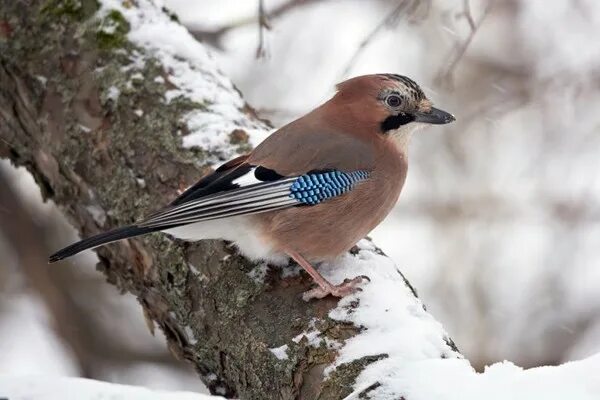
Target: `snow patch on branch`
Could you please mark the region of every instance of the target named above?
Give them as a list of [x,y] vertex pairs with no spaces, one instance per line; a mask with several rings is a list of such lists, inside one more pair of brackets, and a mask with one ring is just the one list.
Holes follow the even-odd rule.
[[320,272],[334,284],[358,275],[367,275],[372,281],[362,285],[362,291],[342,299],[329,315],[332,319],[349,322],[364,329],[357,335],[347,340],[341,348],[336,362],[325,371],[329,374],[341,365],[366,356],[386,355],[386,357],[370,364],[361,372],[354,385],[354,391],[346,400],[364,398],[359,395],[365,390],[368,399],[389,400],[403,398],[412,400],[507,399],[568,399],[588,400],[600,398],[600,380],[597,375],[600,370],[600,354],[585,360],[554,367],[542,367],[525,370],[509,362],[498,363],[486,368],[485,373],[477,373],[454,347],[442,326],[425,309],[391,259],[382,254],[370,241],[364,240],[358,243],[358,254],[348,254],[336,263],[322,266]]
[[218,69],[207,49],[193,38],[186,28],[170,18],[163,10],[164,5],[161,0],[137,0],[134,5],[117,0],[101,0],[102,7],[99,12],[101,17],[113,10],[119,11],[129,23],[130,27],[128,38],[132,43],[145,51],[142,57],[145,61],[154,58],[160,61],[168,75],[168,80],[175,88],[168,90],[165,97],[167,103],[179,97],[183,97],[193,102],[198,103],[199,107],[186,115],[184,121],[191,132],[182,138],[185,147],[199,146],[206,150],[220,154],[222,159],[233,157],[233,149],[230,143],[229,134],[236,129],[242,129],[249,134],[250,145],[255,145],[265,138],[269,128],[258,120],[248,117],[244,111],[245,103],[240,94],[229,80]]
[[[535,399],[554,400],[572,399],[577,400],[594,400],[600,398],[600,380],[597,375],[600,368],[600,354],[586,359],[557,366],[545,366],[525,370],[509,362],[497,363],[486,368],[483,373],[476,373],[466,359],[433,359],[409,362],[399,366],[388,361],[389,372],[382,385],[369,392],[369,398],[381,400],[404,398],[412,400],[507,400],[531,400]],[[368,385],[344,398],[348,400],[360,399],[359,395]],[[379,377],[371,375],[372,383]]]
[[371,280],[361,286],[361,291],[340,300],[337,307],[330,312],[329,316],[335,320],[350,322],[356,326],[364,328],[360,333],[345,342],[334,364],[325,371],[329,374],[340,365],[368,356],[386,355],[384,359],[370,364],[359,377],[356,383],[357,387],[378,382],[383,383],[397,368],[409,362],[445,358],[462,358],[462,355],[450,346],[448,336],[441,324],[428,313],[421,301],[417,298],[392,260],[379,252],[369,240],[363,240],[357,244],[358,250],[357,254],[347,254],[335,263],[325,264],[320,268],[320,272],[333,283],[339,283],[346,279],[361,275],[367,275]]
[[289,357],[287,353],[288,348],[288,344],[275,348],[271,348],[269,349],[274,356],[279,360],[287,360]]

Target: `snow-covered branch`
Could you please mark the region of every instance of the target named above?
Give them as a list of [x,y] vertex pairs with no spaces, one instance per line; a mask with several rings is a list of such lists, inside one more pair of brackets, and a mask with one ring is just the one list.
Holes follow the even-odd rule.
[[[256,116],[229,80],[220,73],[209,54],[159,1],[81,0],[32,1],[30,10],[7,1],[0,6],[3,15],[8,15],[0,55],[0,155],[30,169],[45,196],[56,202],[84,236],[131,222],[171,200],[179,189],[190,184],[215,165],[252,147],[268,134],[270,127]],[[189,362],[214,394],[245,399],[281,398],[336,399],[361,395],[379,399],[447,398],[461,398],[459,389],[485,397],[499,392],[498,385],[522,381],[525,389],[537,390],[533,382],[555,370],[524,372],[509,364],[495,366],[481,376],[473,371],[442,327],[427,311],[397,267],[367,239],[337,262],[321,266],[322,274],[334,283],[361,274],[372,279],[359,293],[338,301],[333,299],[304,303],[299,296],[312,282],[292,265],[281,267],[251,264],[226,243],[213,241],[193,244],[176,243],[159,234],[98,249],[99,268],[111,283],[137,297],[153,331],[155,323],[164,331],[169,347],[176,356]],[[560,369],[578,372],[598,362],[597,358]],[[567,371],[565,388],[576,386]]]

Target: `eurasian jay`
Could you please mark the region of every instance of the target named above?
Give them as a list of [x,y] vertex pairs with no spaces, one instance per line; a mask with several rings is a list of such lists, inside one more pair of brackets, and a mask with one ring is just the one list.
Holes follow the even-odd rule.
[[408,77],[392,74],[357,76],[338,85],[336,95],[314,110],[274,132],[249,154],[238,157],[224,164],[189,188],[166,207],[133,225],[123,227],[82,240],[59,251],[48,259],[51,263],[104,244],[161,230],[177,238],[193,241],[212,238],[224,239],[234,242],[243,254],[253,259],[270,259],[283,255],[291,257],[313,278],[318,287],[305,292],[304,299],[320,298],[330,295],[341,297],[353,292],[365,277],[357,277],[337,285],[331,284],[313,267],[313,263],[332,260],[347,251],[381,222],[393,208],[399,196],[407,175],[407,146],[413,133],[426,124],[445,124],[455,120],[451,114],[433,107],[419,86]]

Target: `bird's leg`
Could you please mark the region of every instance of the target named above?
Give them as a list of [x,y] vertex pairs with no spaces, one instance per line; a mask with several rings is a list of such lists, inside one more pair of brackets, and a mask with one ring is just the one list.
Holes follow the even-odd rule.
[[357,286],[365,280],[369,280],[369,278],[365,276],[358,276],[352,279],[347,279],[342,283],[338,285],[333,285],[328,281],[303,257],[299,253],[292,251],[287,251],[287,254],[299,264],[313,279],[318,286],[304,293],[303,294],[303,300],[308,301],[314,298],[320,299],[330,295],[337,297],[343,297],[360,290]]

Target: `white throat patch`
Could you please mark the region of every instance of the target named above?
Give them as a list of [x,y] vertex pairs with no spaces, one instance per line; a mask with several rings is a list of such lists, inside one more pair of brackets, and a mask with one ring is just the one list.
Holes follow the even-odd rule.
[[415,122],[411,122],[401,126],[397,129],[389,132],[389,136],[394,142],[398,148],[400,150],[404,152],[407,150],[408,146],[413,135],[416,131],[420,130],[426,126],[426,124]]

